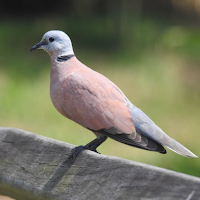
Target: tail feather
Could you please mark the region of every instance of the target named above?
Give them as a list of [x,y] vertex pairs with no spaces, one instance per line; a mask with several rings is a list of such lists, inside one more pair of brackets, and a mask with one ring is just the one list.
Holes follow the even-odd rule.
[[132,104],[129,108],[132,115],[133,119],[136,129],[137,132],[139,132],[149,138],[150,138],[160,144],[181,155],[187,157],[193,157],[197,158],[198,157],[189,150],[178,142],[173,139],[163,132],[148,116],[135,106]]
[[198,158],[198,156],[197,156],[185,147],[176,141],[171,138],[172,142],[171,140],[170,143],[166,144],[163,144],[164,146],[173,151],[185,157],[191,158],[190,157]]

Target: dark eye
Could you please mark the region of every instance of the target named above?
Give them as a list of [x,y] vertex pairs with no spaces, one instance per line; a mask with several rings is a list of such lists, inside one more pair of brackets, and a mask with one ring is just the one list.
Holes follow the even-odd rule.
[[53,42],[54,40],[53,36],[52,38],[51,36],[49,39],[50,42]]

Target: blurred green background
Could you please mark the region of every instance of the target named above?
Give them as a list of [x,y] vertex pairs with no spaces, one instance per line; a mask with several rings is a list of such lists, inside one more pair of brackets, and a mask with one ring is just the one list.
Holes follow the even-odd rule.
[[[72,40],[75,53],[78,59],[88,66],[106,76],[121,88],[130,100],[153,120],[169,135],[181,143],[198,156],[200,149],[199,133],[200,115],[200,18],[200,2],[193,0],[189,1],[183,0],[86,0],[79,1],[75,0],[66,1],[60,0],[54,2],[37,0],[33,1],[17,1],[9,0],[1,2],[0,15],[0,127],[15,127],[76,145],[86,144],[95,138],[93,133],[70,121],[59,114],[52,105],[49,94],[49,83],[50,61],[49,56],[42,50],[30,53],[30,48],[39,41],[46,31],[56,29],[62,30],[68,34]],[[103,154],[111,155],[157,166],[193,175],[200,176],[200,159],[185,158],[169,150],[166,155],[141,150],[124,145],[109,139],[97,149]]]

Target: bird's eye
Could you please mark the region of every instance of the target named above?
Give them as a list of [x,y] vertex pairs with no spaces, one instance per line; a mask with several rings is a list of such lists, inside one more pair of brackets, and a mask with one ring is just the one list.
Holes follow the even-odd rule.
[[53,42],[54,40],[53,36],[52,38],[51,36],[49,39],[50,42]]

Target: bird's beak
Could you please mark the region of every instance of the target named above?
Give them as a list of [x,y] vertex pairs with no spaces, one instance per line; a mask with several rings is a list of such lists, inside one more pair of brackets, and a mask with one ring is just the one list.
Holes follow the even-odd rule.
[[42,42],[40,42],[33,46],[32,47],[30,50],[31,51],[33,51],[40,48],[44,45],[45,45],[45,43],[41,41]]

